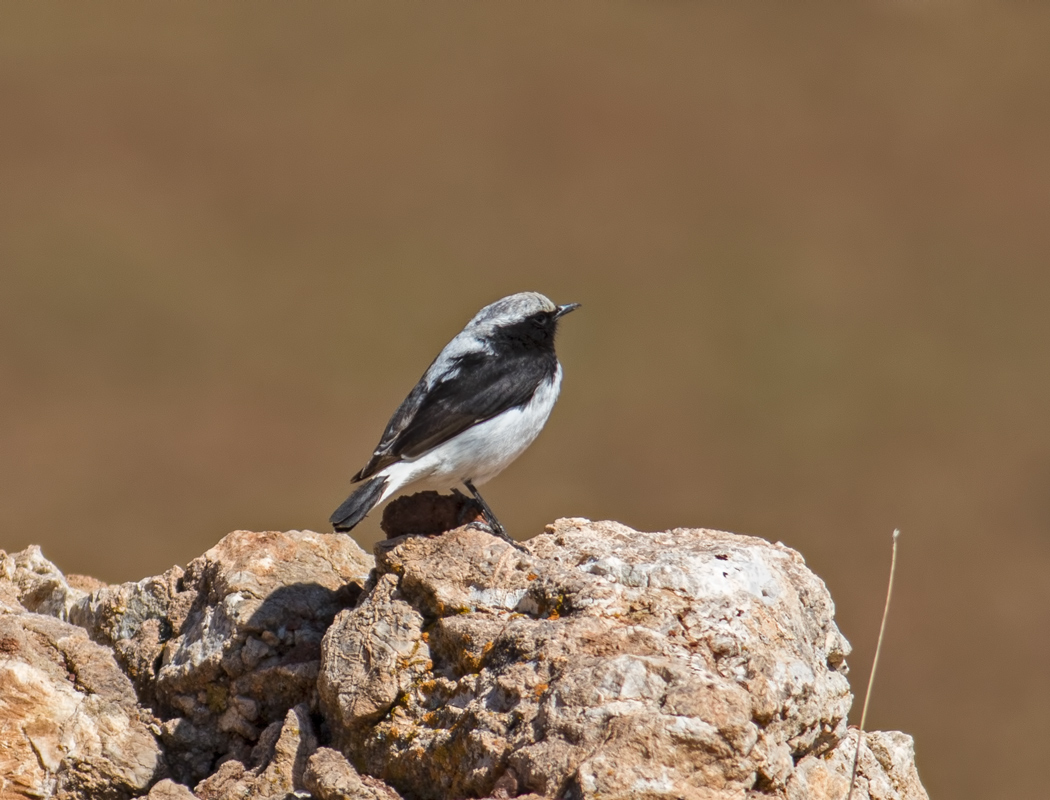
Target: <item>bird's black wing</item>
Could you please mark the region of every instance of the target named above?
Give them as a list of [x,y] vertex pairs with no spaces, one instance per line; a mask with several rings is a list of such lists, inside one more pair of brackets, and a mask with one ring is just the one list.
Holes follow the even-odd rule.
[[417,385],[391,418],[381,441],[369,462],[352,480],[357,481],[370,477],[385,467],[404,458],[414,458],[447,441],[470,427],[510,409],[527,404],[542,381],[552,378],[558,365],[554,353],[540,355],[534,352],[517,354],[478,352],[465,354],[454,359],[455,368],[450,378],[436,383],[428,389],[423,381]]

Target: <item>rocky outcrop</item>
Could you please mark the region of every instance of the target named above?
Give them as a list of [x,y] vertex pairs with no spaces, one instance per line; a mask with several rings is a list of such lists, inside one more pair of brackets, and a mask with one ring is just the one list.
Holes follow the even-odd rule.
[[[616,523],[569,519],[555,523],[519,551],[475,523],[433,536],[405,535],[377,544],[375,562],[344,535],[236,531],[186,567],[138,582],[106,587],[65,578],[36,551],[0,557],[0,622],[15,634],[0,636],[0,676],[35,688],[0,694],[0,741],[21,743],[0,751],[0,800],[10,797],[282,798],[397,800],[403,798],[517,797],[843,800],[857,738],[845,725],[851,697],[844,662],[850,648],[835,625],[828,591],[795,551],[754,538],[694,528],[643,534]],[[897,733],[868,733],[865,738],[855,799],[922,800],[910,737]],[[69,753],[25,733],[26,707],[18,695],[36,708],[72,709],[51,724],[55,741],[78,743]],[[84,675],[108,675],[85,683],[67,665],[91,663]],[[401,531],[422,511],[400,509]]]

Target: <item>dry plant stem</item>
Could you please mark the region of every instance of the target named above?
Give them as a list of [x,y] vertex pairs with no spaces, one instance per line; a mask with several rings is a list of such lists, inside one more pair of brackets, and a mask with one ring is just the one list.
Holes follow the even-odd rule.
[[846,800],[851,800],[856,780],[860,753],[873,684],[884,636],[893,587],[897,552],[897,545],[900,533],[899,529],[893,531],[891,565],[888,586],[882,619],[871,671],[867,687],[858,734],[858,740],[853,762],[851,780]]

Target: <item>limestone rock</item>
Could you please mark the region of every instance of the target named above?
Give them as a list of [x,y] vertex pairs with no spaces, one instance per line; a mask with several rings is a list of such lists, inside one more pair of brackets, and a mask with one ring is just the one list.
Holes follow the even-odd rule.
[[561,520],[529,543],[527,555],[472,525],[435,538],[405,537],[377,544],[377,576],[359,606],[341,613],[325,637],[319,688],[323,711],[338,744],[357,769],[384,780],[406,795],[432,798],[534,793],[545,796],[735,798],[748,791],[782,796],[796,772],[795,762],[830,751],[844,737],[851,698],[843,661],[850,648],[835,625],[829,592],[794,550],[758,539],[702,529],[641,534],[616,523]]
[[196,597],[196,592],[183,586],[184,570],[176,566],[161,575],[134,582],[100,587],[83,598],[70,609],[69,620],[87,630],[92,639],[113,649],[118,661],[134,685],[142,704],[153,707],[156,703],[154,692],[156,674],[164,644],[182,627]]
[[329,748],[320,748],[309,759],[304,777],[305,788],[319,800],[401,800],[400,796],[390,787],[375,778],[360,775],[341,753]]
[[90,641],[82,629],[49,616],[32,613],[9,613],[0,615],[0,799],[23,797],[96,800],[123,800],[143,792],[163,769],[160,749],[150,730],[151,716],[137,707],[134,690],[108,650]]
[[[919,779],[914,760],[914,744],[911,737],[901,732],[865,732],[860,755],[857,780],[852,800],[928,800],[928,796]],[[798,763],[783,792],[775,796],[786,800],[845,800],[849,787],[857,741],[857,730],[852,728],[834,749],[822,755],[807,756]]]
[[140,800],[198,800],[188,787],[177,783],[169,779],[163,779],[152,787],[148,795]]
[[22,551],[10,554],[0,550],[0,613],[8,612],[29,611],[56,617],[66,622],[71,607],[86,596],[86,592],[71,585],[61,571],[44,557],[39,546],[32,545]]
[[247,800],[290,800],[297,797],[308,798],[310,794],[302,789],[307,760],[317,747],[317,740],[306,704],[301,704],[287,712],[284,721],[273,723],[264,731],[252,753],[252,762],[256,765],[251,768],[236,760],[227,761],[213,774],[195,787],[195,795],[202,800],[227,800],[232,797]]
[[[113,587],[62,573],[34,548],[0,557],[0,799],[285,800],[386,800],[440,798],[684,798],[696,800],[844,800],[858,733],[845,727],[851,697],[845,675],[849,646],[835,626],[833,605],[824,585],[789,547],[707,529],[640,533],[616,523],[561,519],[520,552],[475,524],[434,535],[449,523],[472,516],[459,497],[445,502],[426,495],[393,503],[388,533],[418,529],[431,535],[400,536],[377,545],[375,563],[349,537],[306,532],[232,533],[184,569]],[[928,800],[916,772],[911,737],[895,732],[866,733],[854,800]]]
[[161,733],[173,778],[193,784],[210,774],[217,759],[229,757],[246,762],[263,729],[284,720],[288,710],[300,703],[314,704],[321,638],[337,612],[354,604],[374,564],[350,537],[297,531],[258,533],[237,530],[182,570],[176,567],[162,575],[97,591],[77,604],[70,615],[98,641],[111,645],[139,692],[140,699],[165,720]]
[[[176,776],[199,778],[208,773],[207,755],[230,755],[243,760],[265,727],[284,719],[289,709],[302,702],[314,706],[321,639],[338,610],[354,605],[372,568],[372,560],[350,537],[297,531],[258,533],[240,531],[227,535],[219,544],[189,564],[182,579],[183,589],[194,593],[194,601],[175,636],[165,643],[155,685],[159,713],[177,718],[175,725],[165,724],[165,745],[176,756],[171,765]],[[205,734],[185,739],[194,730]]]

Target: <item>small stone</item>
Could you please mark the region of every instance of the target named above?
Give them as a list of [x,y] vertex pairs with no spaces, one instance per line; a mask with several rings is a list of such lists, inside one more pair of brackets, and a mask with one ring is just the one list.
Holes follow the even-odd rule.
[[187,786],[175,782],[169,779],[163,779],[153,786],[148,795],[148,800],[196,800],[195,796]]
[[237,695],[232,698],[231,704],[245,720],[253,720],[257,718],[259,714],[259,706],[258,702],[248,697]]
[[223,732],[228,733],[234,733],[250,741],[258,737],[259,733],[259,729],[246,720],[236,709],[231,707],[226,710],[218,720],[218,729]]
[[246,669],[254,669],[260,661],[273,653],[271,647],[258,638],[251,636],[246,639],[240,653],[241,661]]
[[320,748],[309,759],[303,778],[304,787],[319,800],[401,800],[400,796],[393,788],[374,778],[360,775],[340,752],[327,748]]
[[279,636],[272,631],[266,630],[259,635],[263,642],[272,647],[277,646],[281,640]]
[[484,519],[482,509],[477,502],[461,493],[446,495],[433,491],[424,491],[394,499],[384,509],[380,525],[388,539],[406,535],[435,535],[449,531],[473,521]]

